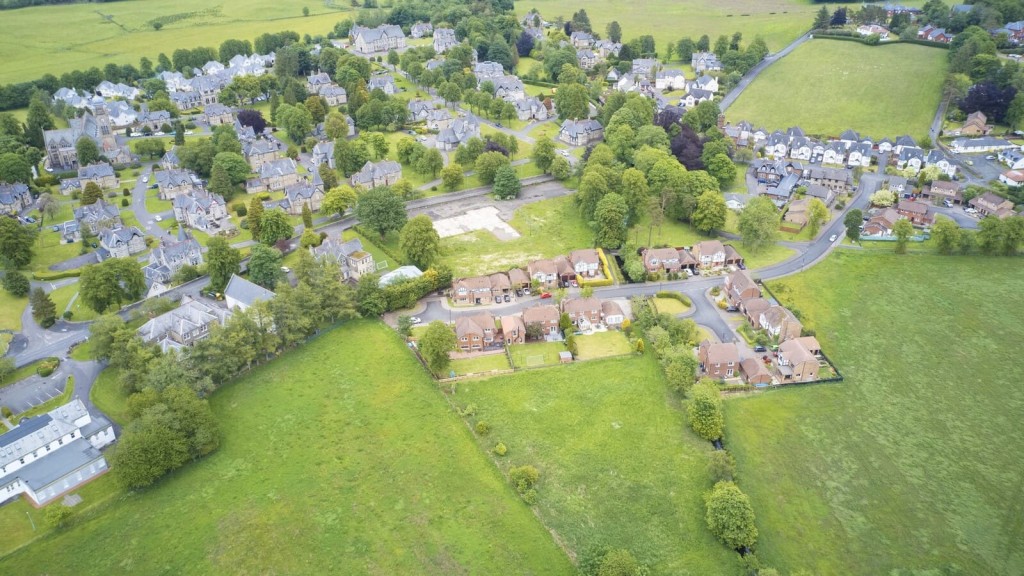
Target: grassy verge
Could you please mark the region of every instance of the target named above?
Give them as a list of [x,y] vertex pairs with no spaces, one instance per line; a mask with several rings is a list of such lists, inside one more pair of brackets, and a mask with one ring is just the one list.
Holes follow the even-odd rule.
[[689,307],[684,304],[680,301],[672,298],[657,297],[652,300],[656,312],[674,315],[682,314],[688,311]]
[[94,383],[90,393],[90,400],[103,412],[120,425],[126,425],[129,420],[129,416],[127,403],[128,397],[124,392],[118,380],[118,370],[108,367],[101,372]]

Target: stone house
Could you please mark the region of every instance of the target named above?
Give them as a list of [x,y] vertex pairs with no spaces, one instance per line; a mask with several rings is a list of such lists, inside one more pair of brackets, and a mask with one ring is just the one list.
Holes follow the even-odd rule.
[[146,247],[144,234],[135,226],[126,228],[110,228],[101,230],[99,234],[99,248],[96,253],[100,261],[110,258],[124,258],[144,251]]
[[397,162],[389,160],[385,160],[375,163],[371,162],[367,162],[360,171],[352,175],[350,182],[355,187],[361,187],[365,189],[370,189],[379,186],[389,186],[398,181],[401,177],[401,165]]

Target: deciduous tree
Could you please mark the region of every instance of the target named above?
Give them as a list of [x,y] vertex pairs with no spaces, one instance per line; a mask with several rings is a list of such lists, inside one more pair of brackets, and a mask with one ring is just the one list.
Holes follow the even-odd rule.
[[438,255],[440,248],[440,237],[428,215],[418,215],[409,220],[403,227],[400,236],[400,247],[411,263],[424,270],[430,267]]
[[428,326],[424,334],[419,341],[419,349],[421,354],[431,371],[435,374],[441,375],[448,368],[450,361],[449,352],[456,350],[457,339],[453,330],[447,325],[439,321],[433,321]]
[[222,292],[233,274],[237,274],[240,269],[241,255],[238,250],[230,246],[226,238],[215,236],[208,241],[208,250],[206,255],[207,271],[210,277],[210,289],[216,292]]
[[272,246],[280,240],[291,238],[294,233],[294,229],[284,211],[280,209],[274,209],[269,211],[264,212],[260,219],[260,232],[259,241],[268,246]]
[[860,227],[863,223],[863,218],[861,210],[857,209],[851,209],[846,215],[844,219],[844,225],[846,229],[846,234],[847,238],[854,242],[858,241],[860,237]]
[[717,482],[706,500],[706,520],[710,531],[727,545],[734,549],[748,548],[754,545],[757,539],[758,531],[755,525],[755,516],[748,497],[732,482],[726,481]]
[[687,412],[691,427],[701,438],[711,441],[721,438],[724,426],[724,418],[722,410],[720,395],[717,386],[714,382],[705,380],[693,386],[691,393],[692,397],[687,403]]
[[282,253],[275,248],[261,244],[253,245],[248,267],[250,280],[255,283],[272,291],[281,279],[283,274],[281,269]]
[[136,301],[141,297],[145,288],[145,280],[138,262],[133,258],[111,258],[100,263],[85,267],[81,275],[79,296],[86,305],[97,312],[102,313],[111,307]]
[[808,220],[807,225],[812,238],[816,237],[822,224],[826,222],[831,218],[831,214],[825,204],[819,198],[812,198],[808,203]]
[[740,215],[738,227],[743,243],[747,248],[755,252],[761,251],[771,245],[777,235],[780,220],[778,210],[768,197],[760,196],[750,200]]
[[894,225],[893,232],[897,239],[895,250],[897,254],[902,254],[906,253],[907,245],[910,237],[913,233],[913,227],[909,220],[905,219],[899,219]]
[[20,225],[16,219],[3,217],[0,221],[0,261],[11,267],[16,268],[27,266],[32,259],[34,242],[37,233],[34,228]]
[[596,243],[601,247],[613,249],[620,247],[625,241],[627,232],[626,223],[628,215],[628,208],[623,197],[615,192],[610,192],[602,197],[595,208],[594,215],[596,230]]
[[356,217],[365,225],[379,234],[383,238],[389,231],[398,231],[405,225],[407,218],[404,204],[401,198],[392,190],[388,187],[377,187],[365,192],[359,197],[355,212]]
[[521,183],[513,167],[509,164],[503,164],[495,170],[493,190],[495,197],[499,199],[513,199],[517,197],[521,189]]
[[696,229],[707,234],[725,227],[727,216],[727,209],[724,197],[719,193],[711,190],[704,192],[697,198],[696,207],[691,217],[691,221]]

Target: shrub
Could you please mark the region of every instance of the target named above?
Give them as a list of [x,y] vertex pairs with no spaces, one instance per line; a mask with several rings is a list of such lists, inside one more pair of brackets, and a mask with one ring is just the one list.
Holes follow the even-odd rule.
[[464,417],[469,417],[474,415],[476,410],[475,404],[469,404],[463,409],[459,410],[459,414]]
[[44,514],[45,520],[47,524],[54,528],[62,528],[68,525],[73,514],[73,509],[69,506],[62,504],[55,504],[47,508]]
[[235,205],[234,210],[239,217],[243,217],[247,216],[247,206],[243,203]]
[[723,310],[727,308],[728,306],[727,302],[724,300],[717,300],[716,304],[718,308]]
[[122,193],[122,195],[126,197],[130,197],[131,196],[131,192],[130,189],[126,188],[123,188]]
[[532,505],[536,503],[537,499],[537,491],[531,488],[522,494],[523,501],[529,505]]
[[719,286],[715,286],[713,287],[712,287],[710,292],[711,294],[712,295],[717,297],[721,292],[721,290]]
[[507,453],[507,447],[503,443],[499,442],[492,450],[495,455],[500,456],[505,456]]
[[71,310],[67,310],[63,313],[62,317],[66,320],[71,320],[73,317],[73,313]]
[[123,207],[127,207],[129,206],[129,202],[128,198],[122,198],[121,202],[121,206]]
[[490,425],[485,421],[478,421],[475,427],[476,433],[482,436],[487,435],[490,431]]
[[509,474],[510,480],[512,484],[520,494],[525,496],[526,492],[532,489],[536,484],[539,479],[540,475],[539,471],[534,467],[530,465],[517,466],[510,469]]
[[715,482],[724,481],[730,481],[734,479],[735,471],[735,460],[729,452],[724,450],[717,450],[709,454],[708,470]]
[[31,288],[30,280],[22,273],[14,271],[8,271],[3,278],[2,284],[4,289],[12,295],[16,297],[22,297],[27,296]]
[[246,230],[250,229],[249,228],[249,224],[247,218],[242,218],[239,225],[241,229]]
[[437,190],[437,186],[432,186],[430,190],[434,192],[438,191]]
[[1,407],[0,408],[0,412],[4,417],[10,419],[13,415],[13,413],[11,409],[7,406],[3,406]]
[[49,377],[56,369],[60,363],[59,359],[50,357],[40,362],[36,369],[37,374],[42,377]]
[[706,498],[706,519],[709,530],[717,537],[733,549],[739,549],[752,546],[756,542],[758,531],[755,525],[755,516],[748,498],[733,482],[717,482]]

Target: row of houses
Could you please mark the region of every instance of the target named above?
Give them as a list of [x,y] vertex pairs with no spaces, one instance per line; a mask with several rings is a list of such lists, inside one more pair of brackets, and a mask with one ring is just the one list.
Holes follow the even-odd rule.
[[548,259],[540,259],[532,261],[524,268],[514,268],[508,271],[486,275],[454,279],[450,294],[452,303],[457,306],[482,305],[511,301],[511,298],[528,294],[534,285],[546,288],[575,285],[582,279],[604,279],[600,257],[596,249],[582,249],[573,251],[568,255],[561,255]]
[[543,340],[561,340],[560,321],[562,313],[567,315],[575,329],[587,331],[600,326],[613,327],[621,326],[626,317],[620,304],[613,300],[605,300],[595,297],[581,298],[566,298],[560,305],[542,304],[527,308],[520,314],[513,314],[497,317],[486,311],[458,317],[454,324],[458,350],[465,352],[475,352],[499,348],[506,345],[526,343],[528,327],[536,326],[536,333]]
[[649,274],[678,274],[687,271],[695,272],[699,270],[715,270],[731,266],[738,267],[744,265],[744,259],[731,245],[715,240],[699,242],[691,247],[675,248],[670,247],[660,248],[645,248],[641,250],[641,255],[645,268]]
[[803,188],[807,198],[819,198],[829,207],[839,195],[849,192],[853,187],[853,179],[851,170],[816,166],[804,167],[802,163],[794,161],[758,159],[751,163],[750,172],[757,181],[759,192],[768,197],[780,207],[790,201],[798,188]]

